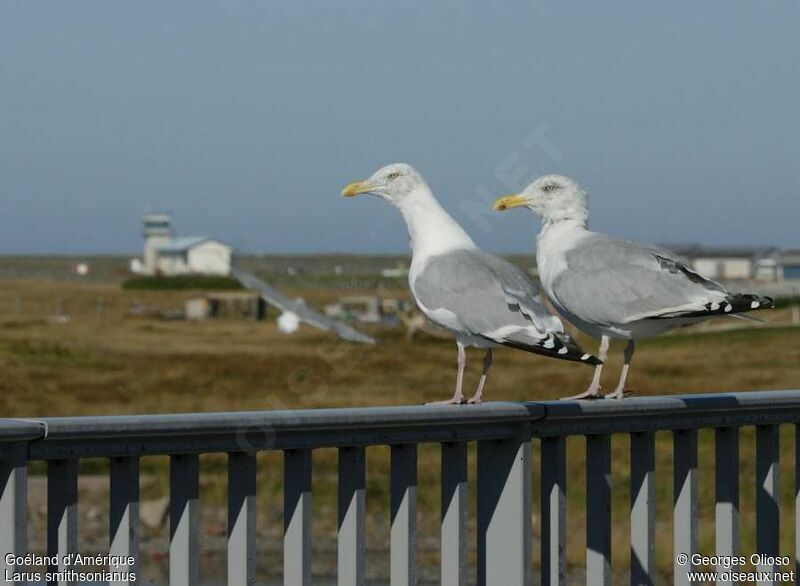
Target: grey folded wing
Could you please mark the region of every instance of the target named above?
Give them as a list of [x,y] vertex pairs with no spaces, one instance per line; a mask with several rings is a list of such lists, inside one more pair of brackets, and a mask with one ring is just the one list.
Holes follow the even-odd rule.
[[528,331],[533,337],[546,338],[549,332],[563,332],[563,327],[559,319],[548,312],[541,300],[538,289],[522,271],[505,260],[479,250],[459,250],[430,258],[411,288],[418,302],[429,310],[443,309],[454,315],[465,331],[473,335],[491,337],[504,329],[515,326]]
[[555,279],[550,292],[554,302],[584,321],[599,325],[624,324],[639,320],[704,314],[721,308],[729,295],[723,286],[716,282],[703,277],[686,266],[680,258],[664,249],[639,243],[619,240],[597,234],[583,240],[565,255],[566,267]]

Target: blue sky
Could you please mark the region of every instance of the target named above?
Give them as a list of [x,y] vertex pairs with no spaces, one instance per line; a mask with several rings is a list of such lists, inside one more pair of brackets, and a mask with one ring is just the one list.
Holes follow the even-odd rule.
[[800,3],[738,0],[588,3],[509,1],[493,7],[484,2],[267,1],[69,2],[3,0],[0,13],[0,253],[134,252],[140,248],[138,219],[145,208],[172,210],[181,234],[212,234],[251,252],[403,252],[408,240],[397,212],[372,197],[344,201],[337,196],[343,184],[399,159],[420,168],[440,199],[486,249],[504,252],[530,252],[538,224],[529,213],[490,214],[490,199],[543,172],[562,172],[577,178],[590,192],[592,228],[655,242],[800,246]]

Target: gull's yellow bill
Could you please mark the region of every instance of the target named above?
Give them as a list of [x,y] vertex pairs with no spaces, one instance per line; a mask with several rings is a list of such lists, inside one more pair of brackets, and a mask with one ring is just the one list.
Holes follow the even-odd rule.
[[493,203],[493,211],[505,211],[505,210],[525,205],[526,199],[522,195],[516,194],[511,194],[499,198]]
[[369,182],[363,181],[357,181],[349,184],[342,190],[341,195],[343,197],[353,197],[374,190],[375,186]]

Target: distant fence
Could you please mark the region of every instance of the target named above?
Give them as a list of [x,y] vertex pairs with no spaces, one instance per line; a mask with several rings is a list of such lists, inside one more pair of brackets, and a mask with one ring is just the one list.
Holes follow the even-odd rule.
[[[655,584],[655,431],[672,431],[674,451],[674,554],[698,552],[697,473],[699,428],[716,429],[716,554],[739,556],[739,427],[756,426],[756,524],[756,551],[777,557],[782,516],[778,500],[779,425],[800,423],[800,391],[763,392],[635,398],[618,401],[516,403],[492,403],[477,407],[411,407],[13,420],[0,420],[0,551],[21,555],[27,551],[27,468],[30,461],[47,461],[47,554],[60,557],[77,551],[78,461],[83,458],[110,458],[110,554],[139,557],[139,457],[155,455],[170,456],[170,585],[198,585],[199,513],[199,454],[228,453],[228,585],[254,584],[256,552],[255,511],[257,452],[284,451],[284,584],[306,586],[311,581],[311,451],[320,448],[338,448],[338,585],[355,586],[365,583],[365,528],[366,450],[371,446],[391,446],[390,487],[390,573],[392,586],[411,585],[417,582],[417,445],[431,442],[441,445],[441,584],[459,586],[472,582],[467,563],[467,445],[477,441],[477,584],[484,586],[519,586],[532,584],[532,444],[541,452],[541,584],[565,584],[566,514],[566,437],[586,436],[586,576],[590,586],[611,583],[611,435],[631,435],[630,583]],[[674,583],[688,584],[692,561],[674,567]],[[800,451],[795,450],[795,494],[800,505]],[[760,571],[788,571],[767,559]],[[0,571],[13,570],[3,558]],[[795,509],[795,531],[800,525]]]

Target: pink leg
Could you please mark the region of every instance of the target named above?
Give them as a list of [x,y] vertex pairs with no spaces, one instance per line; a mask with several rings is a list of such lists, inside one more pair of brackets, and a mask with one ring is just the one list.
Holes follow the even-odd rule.
[[[562,398],[562,400],[596,399],[600,397],[600,378],[603,365],[599,364],[595,368],[593,379],[588,389],[584,392],[577,395]],[[610,343],[610,337],[604,334],[601,338],[601,342],[597,357],[603,362],[606,360]]]
[[466,362],[465,346],[457,341],[458,353],[458,366],[456,388],[453,396],[450,400],[430,402],[426,404],[433,405],[459,405],[465,403],[465,398],[462,391],[463,382],[463,378]]
[[621,375],[618,385],[614,392],[606,395],[604,398],[609,399],[622,399],[625,395],[625,385],[629,369],[635,349],[635,340],[629,340],[624,352],[624,363],[622,368]]
[[488,376],[488,372],[492,364],[493,356],[491,348],[488,348],[484,360],[483,370],[476,393],[469,401],[470,404],[478,404],[482,403],[482,396],[485,384]]

